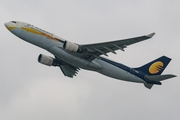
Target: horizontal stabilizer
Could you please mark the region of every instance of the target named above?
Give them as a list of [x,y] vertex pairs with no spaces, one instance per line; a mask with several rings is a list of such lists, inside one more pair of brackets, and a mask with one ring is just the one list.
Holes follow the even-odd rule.
[[151,89],[153,85],[153,84],[144,83],[144,86],[149,89]]
[[153,85],[154,84],[161,85],[161,82],[159,81],[161,81],[175,77],[177,76],[171,74],[167,74],[165,75],[160,75],[148,76],[144,77],[146,78],[146,82],[148,83],[144,83],[144,86],[149,89],[151,89]]
[[146,76],[147,79],[151,81],[156,81],[157,82],[161,81],[175,77],[177,76],[171,74],[167,74],[165,75],[158,75],[150,76]]

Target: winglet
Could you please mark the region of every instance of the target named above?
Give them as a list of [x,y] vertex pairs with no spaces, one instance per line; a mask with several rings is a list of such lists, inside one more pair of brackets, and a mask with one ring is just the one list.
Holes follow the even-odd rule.
[[148,35],[145,36],[152,38],[155,34],[156,33],[152,33]]

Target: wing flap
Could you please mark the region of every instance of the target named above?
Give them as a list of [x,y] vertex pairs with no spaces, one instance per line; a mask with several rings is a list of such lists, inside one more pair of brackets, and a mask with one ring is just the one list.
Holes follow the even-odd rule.
[[74,75],[75,77],[78,73],[80,69],[81,68],[72,65],[62,60],[55,56],[56,59],[58,64],[57,66],[59,66],[64,75],[65,76],[73,78]]
[[65,76],[73,78],[74,75],[75,77],[80,69],[70,65],[59,65],[60,68]]

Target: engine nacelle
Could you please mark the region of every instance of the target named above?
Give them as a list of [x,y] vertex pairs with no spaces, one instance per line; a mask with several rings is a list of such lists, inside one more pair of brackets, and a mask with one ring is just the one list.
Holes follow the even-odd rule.
[[65,41],[63,47],[65,50],[73,52],[81,52],[81,50],[78,45],[69,41]]
[[38,58],[38,62],[48,66],[52,66],[54,62],[54,58],[52,58],[52,57],[41,54],[40,54]]

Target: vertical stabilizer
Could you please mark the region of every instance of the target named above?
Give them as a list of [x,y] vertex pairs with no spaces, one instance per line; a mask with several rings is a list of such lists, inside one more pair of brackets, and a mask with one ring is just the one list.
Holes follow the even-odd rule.
[[134,69],[142,72],[148,75],[161,75],[161,74],[165,69],[171,60],[171,59],[165,56],[163,56],[155,60],[153,60],[153,61],[146,64],[138,68],[136,68]]
[[160,80],[161,81],[175,77],[177,76],[171,74],[161,75],[162,73],[165,69],[171,60],[171,59],[165,56],[163,56],[161,57],[156,59],[138,68],[133,68],[136,70],[141,72],[145,74],[144,80],[147,81],[144,84],[145,87],[149,89],[151,89],[154,84],[161,85],[161,84]]

